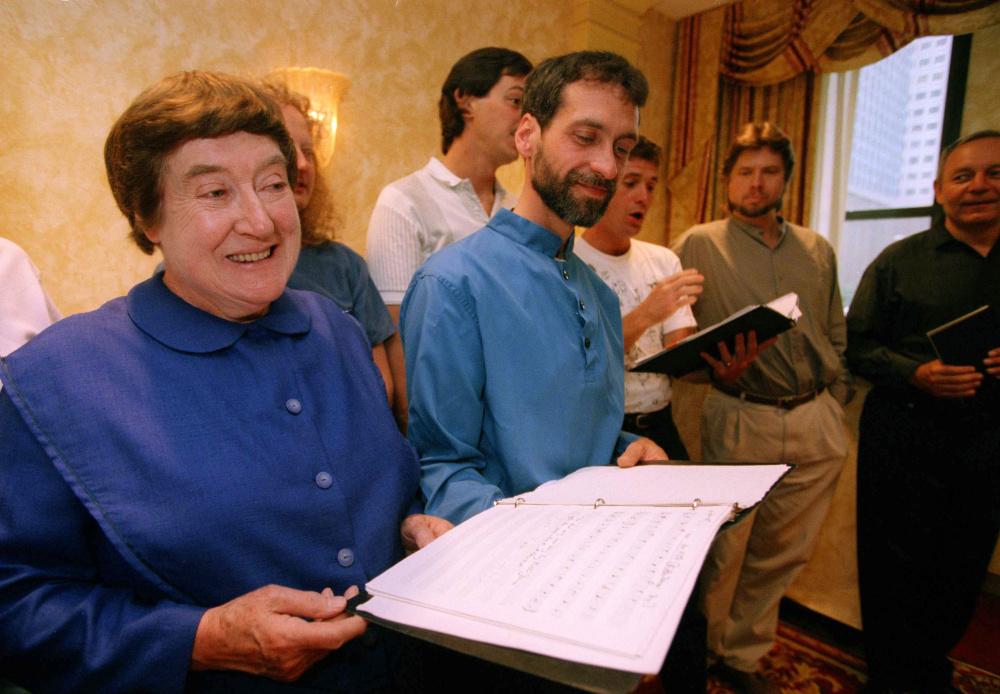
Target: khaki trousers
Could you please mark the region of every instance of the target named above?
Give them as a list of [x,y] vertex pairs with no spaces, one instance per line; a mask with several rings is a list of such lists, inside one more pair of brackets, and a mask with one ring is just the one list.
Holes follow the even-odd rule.
[[700,577],[702,604],[708,623],[708,658],[751,673],[773,645],[776,635],[780,599],[813,551],[822,524],[829,509],[848,446],[841,405],[826,391],[814,400],[790,410],[747,402],[712,389],[704,404],[701,436],[703,461],[796,463],[796,467],[751,514],[719,534],[710,551]]

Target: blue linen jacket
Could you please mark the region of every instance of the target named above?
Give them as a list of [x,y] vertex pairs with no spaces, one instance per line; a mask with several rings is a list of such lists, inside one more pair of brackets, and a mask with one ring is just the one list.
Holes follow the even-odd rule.
[[[421,510],[417,497],[419,471],[415,453],[396,428],[368,343],[358,324],[328,300],[309,292],[286,290],[263,318],[248,324],[231,323],[202,312],[178,298],[155,276],[94,312],[65,319],[4,359],[0,372],[0,570],[0,669],[35,692],[179,692],[184,690],[195,631],[203,611],[270,583],[316,592],[329,585],[337,594],[373,578],[402,556],[398,527],[405,516]],[[352,642],[309,672],[307,691],[357,691],[383,682],[387,668],[384,648]],[[276,691],[285,685],[233,673],[239,691]],[[214,673],[204,681],[225,689],[228,675]],[[189,691],[206,690],[195,675],[187,684]]]

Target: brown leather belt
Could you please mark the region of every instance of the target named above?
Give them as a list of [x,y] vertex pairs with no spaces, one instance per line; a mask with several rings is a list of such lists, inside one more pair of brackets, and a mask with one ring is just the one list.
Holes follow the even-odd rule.
[[625,414],[623,424],[623,428],[631,428],[646,429],[665,419],[672,419],[671,406],[669,403],[667,406],[654,412]]
[[825,386],[803,394],[786,397],[772,397],[756,395],[725,385],[713,383],[712,387],[727,395],[753,403],[767,405],[783,409],[790,410],[815,399],[825,390]]

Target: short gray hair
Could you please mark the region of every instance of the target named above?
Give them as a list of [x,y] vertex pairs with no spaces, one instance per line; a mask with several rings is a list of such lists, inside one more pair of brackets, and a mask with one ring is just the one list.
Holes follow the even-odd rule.
[[991,138],[1000,138],[1000,131],[987,129],[975,132],[959,139],[947,146],[940,154],[936,176],[937,180],[941,179],[947,159],[956,149],[975,140]]

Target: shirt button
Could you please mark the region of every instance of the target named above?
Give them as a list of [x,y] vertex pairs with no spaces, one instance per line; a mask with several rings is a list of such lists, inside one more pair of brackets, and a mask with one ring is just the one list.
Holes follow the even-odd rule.
[[591,340],[589,338],[585,338],[585,343],[584,343],[586,348],[590,348],[591,344]]
[[302,411],[302,406],[300,401],[294,398],[289,398],[285,404],[286,408],[290,413],[294,414],[298,414]]
[[322,489],[327,489],[332,486],[333,481],[332,476],[330,473],[324,471],[317,474],[315,478],[315,481],[318,487]]
[[569,280],[570,277],[568,271],[569,270],[563,269],[562,273],[564,278],[564,279]]
[[580,311],[585,310],[585,304],[583,300],[580,300],[579,303]]
[[340,565],[345,568],[351,566],[354,562],[354,554],[352,550],[348,548],[344,548],[339,551],[337,556],[337,560]]

